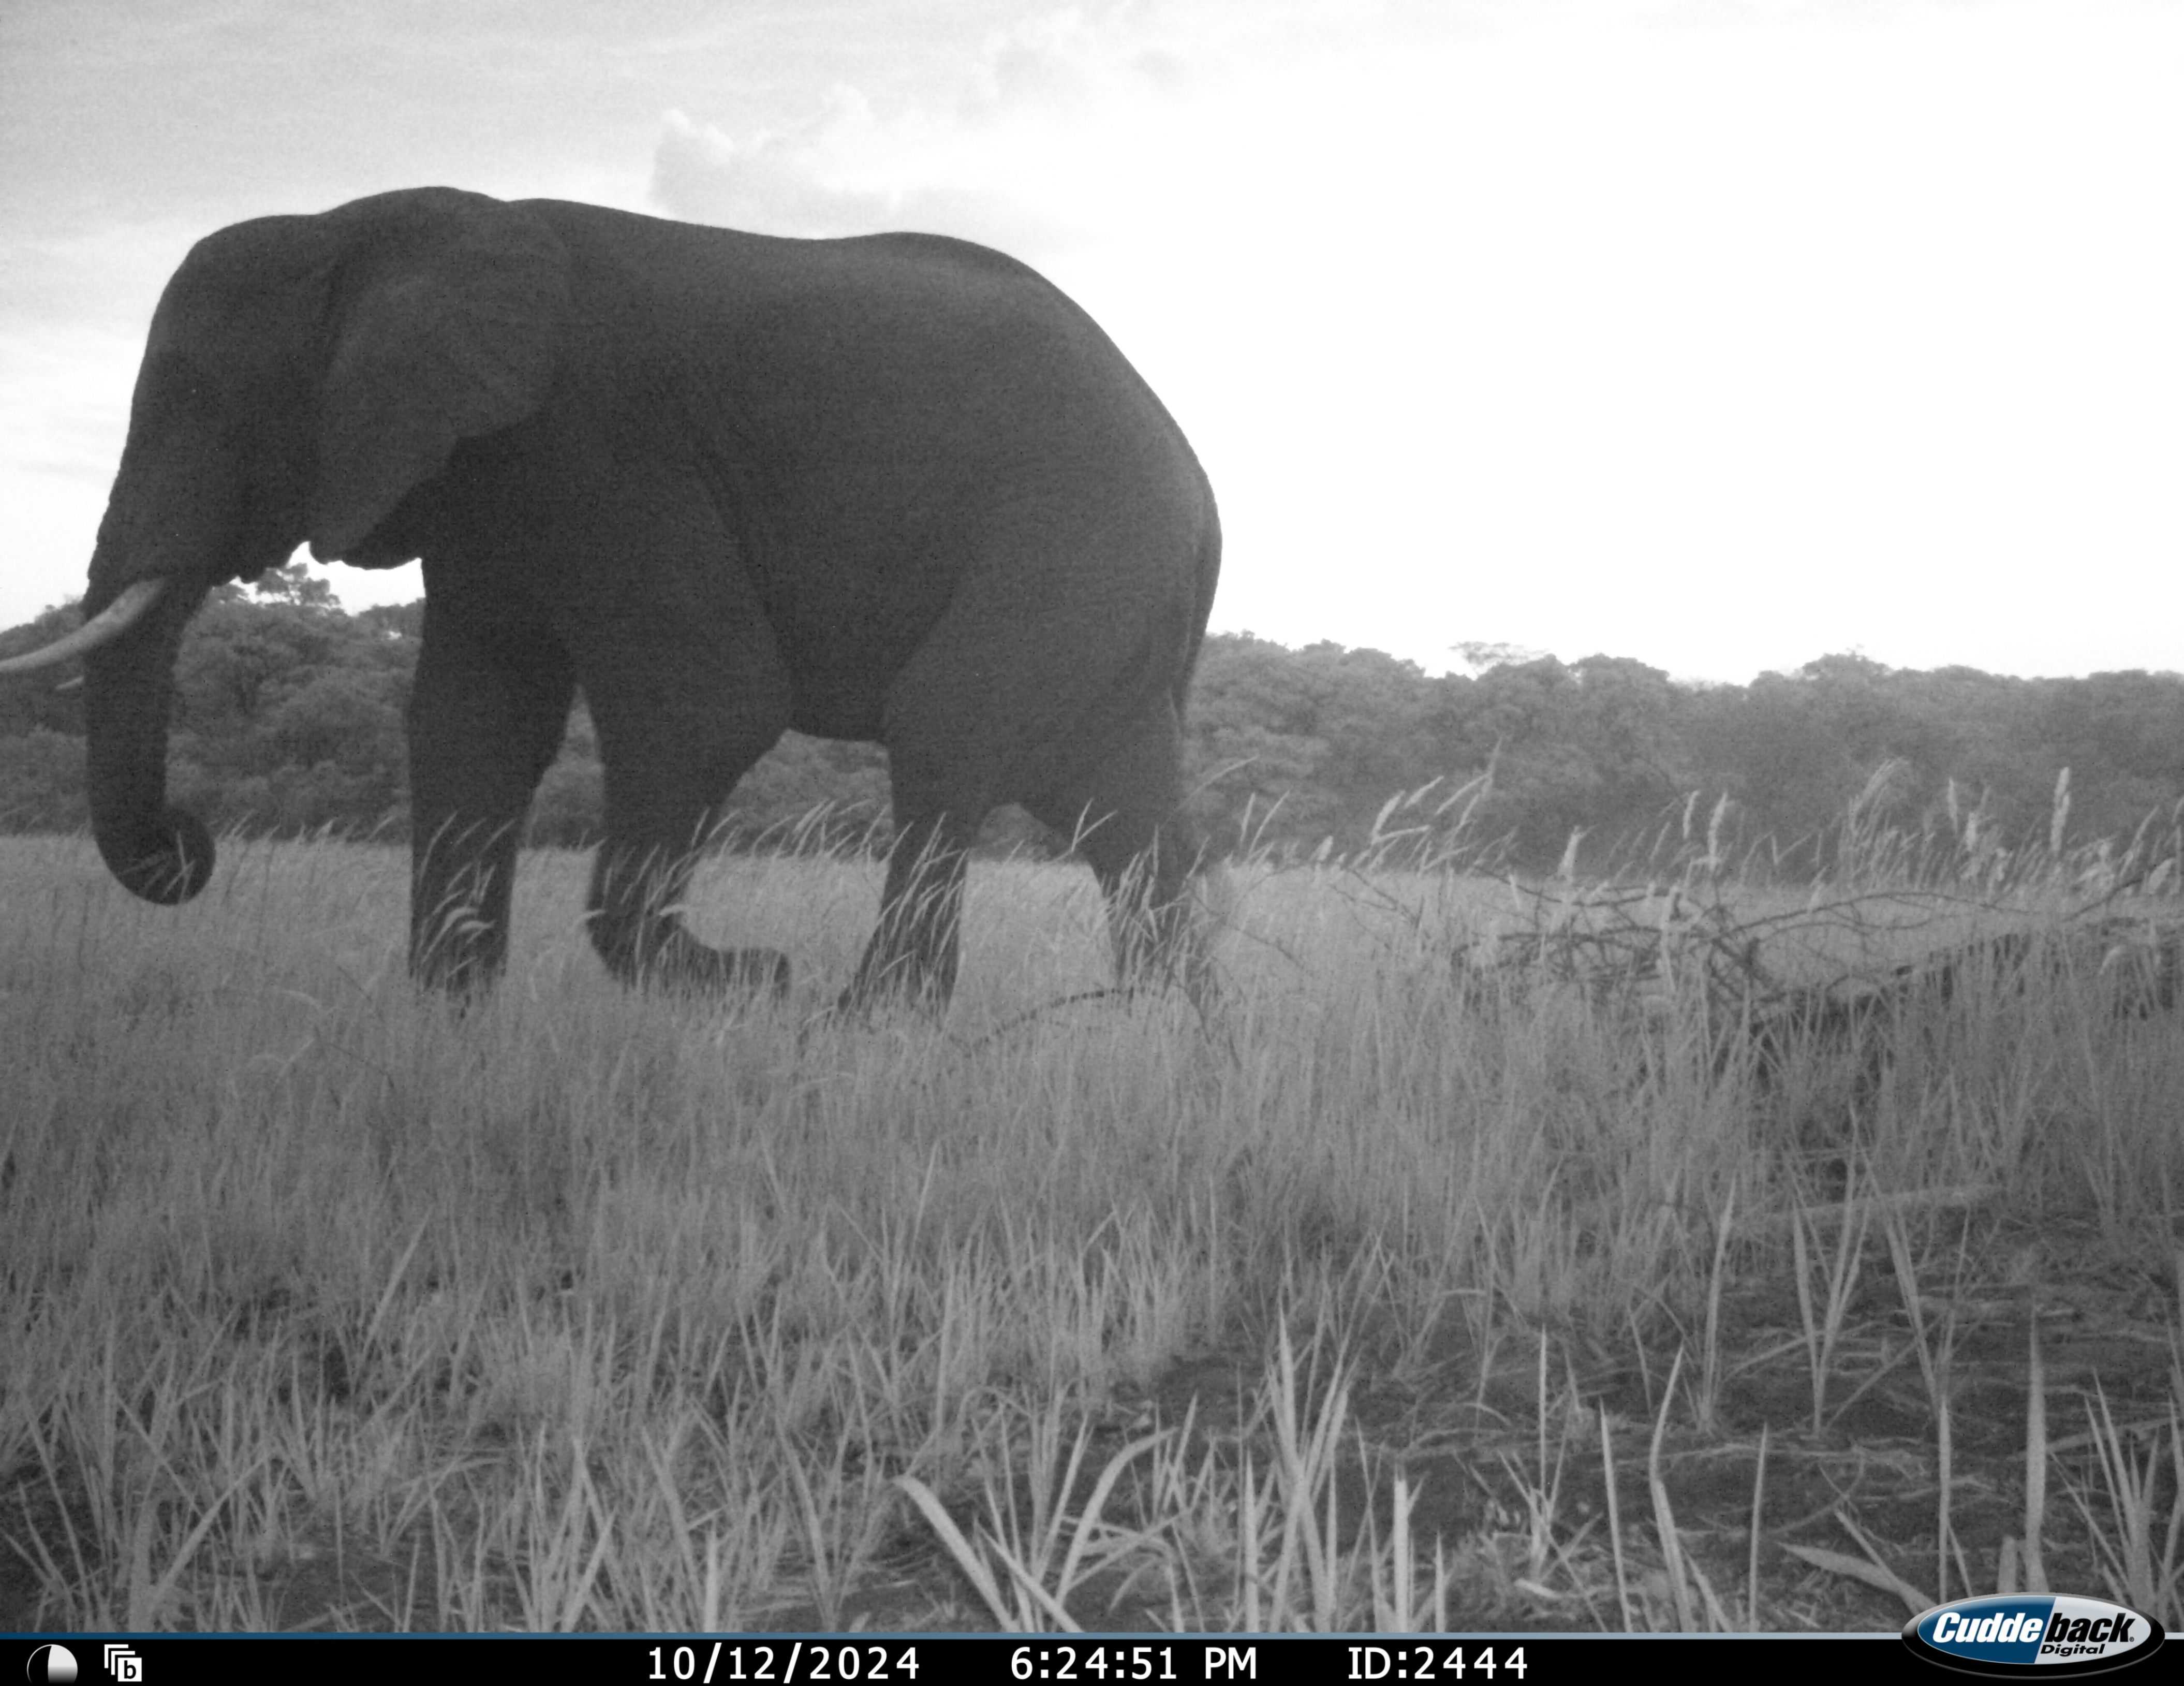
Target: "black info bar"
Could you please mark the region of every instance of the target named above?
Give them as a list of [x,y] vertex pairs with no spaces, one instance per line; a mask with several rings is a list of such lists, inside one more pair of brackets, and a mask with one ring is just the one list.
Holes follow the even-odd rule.
[[1793,1666],[1792,1651],[1806,1650],[1819,1666],[1925,1672],[1893,1634],[1700,1636],[1535,1633],[1420,1636],[1089,1634],[1039,1636],[930,1634],[737,1635],[209,1635],[203,1634],[14,1635],[8,1643],[28,1686],[173,1686],[243,1681],[324,1686],[349,1674],[419,1686],[426,1681],[593,1682],[607,1686],[1124,1686],[1124,1683],[1354,1683],[1373,1686],[1462,1682],[1465,1686],[1545,1686],[1619,1666],[1685,1669],[1696,1674]]

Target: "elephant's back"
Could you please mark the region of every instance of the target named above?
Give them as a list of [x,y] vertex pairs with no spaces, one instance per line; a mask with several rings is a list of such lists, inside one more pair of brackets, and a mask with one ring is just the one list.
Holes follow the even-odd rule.
[[795,239],[676,221],[571,202],[526,201],[570,248],[579,276],[608,271],[607,296],[618,299],[632,286],[653,297],[656,321],[681,352],[703,349],[734,364],[720,371],[727,388],[755,393],[768,378],[783,386],[826,385],[832,365],[866,404],[916,379],[929,395],[982,405],[1071,405],[1081,419],[1110,412],[1118,422],[1167,436],[1196,467],[1179,427],[1118,348],[1085,310],[1033,267],[999,250],[953,237],[908,231],[833,239]]
[[[970,242],[922,233],[791,241],[558,204],[541,209],[570,249],[579,311],[607,323],[594,356],[600,388],[677,393],[662,449],[698,449],[702,475],[759,592],[796,689],[800,729],[844,737],[874,736],[887,684],[970,595],[999,622],[992,639],[1059,648],[1085,625],[1146,619],[1177,645],[1157,663],[1178,686],[1186,678],[1211,594],[1218,542],[1210,488],[1183,434],[1151,390],[1089,315],[1025,264]],[[633,288],[645,304],[632,317],[610,318],[610,306]],[[630,360],[652,360],[652,377],[630,382]]]

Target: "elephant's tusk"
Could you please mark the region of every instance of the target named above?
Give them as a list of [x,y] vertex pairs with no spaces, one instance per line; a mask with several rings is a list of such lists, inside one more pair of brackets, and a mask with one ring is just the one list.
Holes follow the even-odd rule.
[[109,606],[78,628],[41,649],[0,662],[0,674],[25,673],[55,665],[114,640],[136,624],[158,603],[168,586],[164,578],[139,581],[125,589]]

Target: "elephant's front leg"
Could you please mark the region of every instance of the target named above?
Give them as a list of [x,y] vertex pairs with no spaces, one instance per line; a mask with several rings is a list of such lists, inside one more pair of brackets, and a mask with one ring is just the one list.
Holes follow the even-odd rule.
[[596,859],[588,904],[589,930],[594,946],[612,973],[624,982],[712,992],[733,990],[787,992],[791,977],[788,957],[777,951],[759,948],[716,949],[689,935],[676,907],[711,820],[710,805],[687,815],[688,825],[668,825],[638,837],[610,838]]
[[788,990],[790,967],[786,956],[772,949],[715,949],[689,935],[677,907],[698,854],[709,840],[718,807],[738,779],[778,738],[788,716],[787,685],[755,616],[720,622],[664,615],[626,640],[585,650],[584,687],[599,730],[606,778],[607,838],[596,860],[589,897],[589,930],[593,945],[610,970],[623,981],[698,990]]
[[560,746],[573,691],[572,669],[559,646],[544,638],[523,642],[482,638],[427,603],[424,644],[409,712],[413,840],[410,969],[421,982],[463,993],[490,983],[505,966],[510,897],[518,842],[532,795]]

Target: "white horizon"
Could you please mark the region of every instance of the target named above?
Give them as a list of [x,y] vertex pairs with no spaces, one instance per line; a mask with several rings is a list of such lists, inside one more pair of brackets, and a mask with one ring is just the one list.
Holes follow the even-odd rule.
[[[1896,668],[1961,665],[2023,676],[2184,667],[2184,7],[2164,0],[1715,0],[1675,3],[1234,4],[749,3],[682,31],[683,7],[603,33],[571,0],[542,4],[518,33],[448,13],[415,31],[339,15],[316,28],[250,0],[31,0],[0,25],[0,202],[15,239],[0,276],[0,496],[15,541],[0,583],[0,626],[80,593],[152,302],[189,241],[228,222],[433,180],[513,197],[568,197],[792,235],[920,226],[1000,244],[1044,270],[1098,317],[1178,415],[1213,477],[1228,540],[1216,629],[1375,648],[1439,671],[1467,640],[1631,657],[1685,679],[1734,682],[1852,649]],[[331,572],[348,604],[416,595],[415,578]]]

